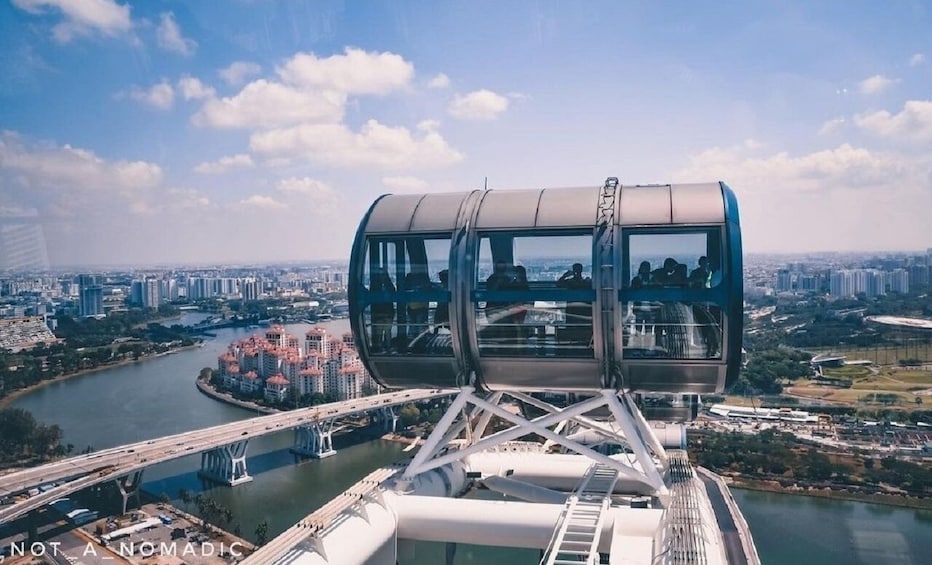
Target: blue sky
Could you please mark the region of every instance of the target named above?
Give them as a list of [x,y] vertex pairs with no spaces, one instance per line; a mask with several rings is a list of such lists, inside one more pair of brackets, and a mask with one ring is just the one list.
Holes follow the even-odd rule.
[[286,2],[260,1],[202,2],[95,0],[1,0],[0,19],[0,210],[7,216],[33,215],[42,223],[53,265],[241,262],[345,258],[359,218],[378,193],[471,190],[488,177],[491,188],[598,185],[609,175],[627,184],[724,180],[738,193],[747,251],[907,250],[932,248],[932,4],[921,2]]

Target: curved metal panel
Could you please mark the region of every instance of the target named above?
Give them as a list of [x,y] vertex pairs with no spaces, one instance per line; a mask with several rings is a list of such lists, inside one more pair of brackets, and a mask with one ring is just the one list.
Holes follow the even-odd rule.
[[599,193],[600,187],[580,187],[582,188],[543,189],[537,214],[536,228],[562,227],[592,226],[596,219]]
[[704,184],[671,185],[672,219],[673,224],[723,223],[725,219],[723,196],[721,187],[719,183],[708,183]]
[[411,222],[419,203],[425,195],[383,195],[368,213],[365,230],[365,234],[382,233],[405,233],[410,230]]
[[389,386],[380,376],[375,365],[370,361],[368,333],[364,327],[364,307],[363,294],[367,291],[362,283],[366,250],[366,244],[365,234],[370,219],[373,212],[388,195],[384,195],[377,198],[367,211],[362,220],[357,230],[350,256],[348,288],[350,324],[359,356],[370,375],[382,386]]
[[429,194],[424,196],[414,212],[411,224],[411,231],[422,232],[434,232],[453,231],[457,226],[457,222],[462,204],[469,197],[470,193],[464,192]]
[[619,225],[643,225],[670,224],[672,220],[670,185],[660,186],[622,186],[620,191],[619,206],[619,213],[616,220]]
[[739,214],[736,195],[725,183],[720,183],[725,204],[726,226],[726,242],[730,264],[730,275],[727,282],[728,304],[727,348],[723,351],[727,365],[727,372],[721,389],[727,388],[737,380],[741,365],[743,332],[743,253]]
[[506,191],[498,190],[491,190],[487,192],[480,205],[473,229],[524,228],[530,228],[534,227],[537,214],[537,205],[541,196],[541,190]]

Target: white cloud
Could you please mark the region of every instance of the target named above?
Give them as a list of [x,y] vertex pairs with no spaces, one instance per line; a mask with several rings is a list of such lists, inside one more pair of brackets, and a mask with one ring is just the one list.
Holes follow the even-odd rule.
[[860,91],[865,94],[878,94],[883,92],[890,88],[895,83],[899,82],[899,79],[891,79],[882,75],[874,75],[860,82],[859,85]]
[[905,103],[902,111],[896,114],[892,114],[885,110],[867,114],[856,115],[854,121],[857,126],[876,135],[898,139],[905,139],[917,141],[927,141],[932,140],[932,101],[926,100],[910,100]]
[[762,155],[743,146],[710,149],[690,157],[689,166],[673,175],[673,182],[704,182],[722,180],[729,184],[738,195],[745,249],[750,251],[823,250],[871,250],[900,248],[905,240],[926,241],[932,234],[925,218],[927,206],[932,205],[932,181],[928,174],[930,160],[926,157],[913,157],[843,144],[836,147],[799,155],[782,152]]
[[208,99],[199,112],[192,117],[192,121],[195,125],[218,128],[267,128],[283,126],[304,122],[336,122],[342,119],[346,98],[345,94],[329,91],[312,91],[295,88],[278,83],[260,79],[249,84],[233,97],[215,98]]
[[157,42],[160,47],[166,50],[188,56],[193,54],[198,45],[196,41],[183,37],[180,28],[175,20],[173,12],[167,12],[160,15],[161,20],[157,30]]
[[505,97],[488,90],[484,89],[464,95],[456,95],[448,108],[449,114],[456,119],[467,120],[489,120],[496,119],[502,112],[506,111],[509,105],[509,100]]
[[62,43],[66,43],[78,35],[90,35],[96,31],[109,37],[132,30],[129,4],[119,4],[112,0],[13,0],[13,5],[32,14],[41,14],[56,10],[61,11],[64,21],[53,26],[53,38]]
[[330,195],[334,194],[334,189],[324,182],[306,177],[299,178],[297,177],[292,177],[279,180],[277,184],[277,190],[284,193],[297,193],[307,195]]
[[450,86],[451,82],[448,76],[444,73],[440,73],[429,80],[427,84],[428,88],[442,89]]
[[677,178],[682,181],[693,181],[723,180],[758,187],[765,187],[785,193],[835,188],[846,189],[881,185],[900,175],[906,163],[895,155],[874,152],[846,144],[842,144],[836,148],[819,151],[795,157],[785,152],[776,153],[767,157],[754,157],[747,154],[750,148],[745,146],[729,148],[713,148],[690,157],[691,166],[678,174]]
[[[122,202],[139,200],[162,182],[163,172],[157,164],[141,161],[108,161],[87,150],[66,145],[28,144],[15,132],[6,131],[0,134],[0,187],[19,186],[12,197],[53,216],[73,216],[83,211],[96,212],[118,206]],[[5,188],[0,188],[1,197]]]
[[171,188],[167,192],[169,198],[167,199],[168,207],[175,209],[183,209],[202,208],[210,205],[209,199],[198,191],[194,189]]
[[921,53],[917,53],[912,55],[909,61],[909,67],[913,67],[921,65],[925,62],[925,55]]
[[248,77],[259,74],[261,71],[262,67],[256,63],[237,61],[225,68],[218,71],[218,75],[228,84],[232,86],[236,86],[240,84]]
[[420,168],[444,166],[460,161],[464,156],[450,146],[437,131],[426,131],[416,138],[407,128],[386,126],[375,120],[369,120],[358,133],[352,131],[343,124],[303,124],[298,126],[252,134],[249,145],[253,151],[274,158],[306,158],[325,165],[340,167],[371,166],[389,168]]
[[348,47],[343,55],[334,55],[324,58],[319,58],[312,53],[298,53],[278,69],[278,73],[285,82],[290,84],[351,94],[386,94],[396,89],[406,86],[414,75],[414,67],[401,56],[387,52],[366,52],[362,50]]
[[199,79],[188,76],[183,76],[178,82],[178,88],[185,100],[211,98],[215,96],[215,90],[211,87],[204,85]]
[[143,89],[138,87],[133,87],[129,94],[130,98],[137,101],[159,109],[166,110],[171,108],[174,98],[174,92],[172,86],[168,83],[164,81],[147,89]]
[[340,199],[333,187],[321,181],[307,177],[292,177],[279,180],[276,187],[278,191],[288,197],[290,202],[299,204],[310,205],[313,211],[321,213],[334,211],[339,203]]
[[287,205],[268,196],[260,195],[253,195],[248,198],[240,201],[241,205],[249,206],[266,209],[282,209],[287,208]]
[[398,192],[423,192],[429,187],[428,183],[424,180],[417,177],[409,176],[394,176],[390,177],[383,177],[381,180],[382,184],[388,188]]
[[818,135],[828,135],[836,132],[843,128],[846,123],[846,117],[837,117],[826,121],[822,124],[818,131]]
[[226,156],[222,157],[216,161],[208,162],[202,162],[195,167],[193,171],[204,174],[217,174],[238,168],[250,168],[255,165],[250,155],[246,154],[238,154],[231,156]]

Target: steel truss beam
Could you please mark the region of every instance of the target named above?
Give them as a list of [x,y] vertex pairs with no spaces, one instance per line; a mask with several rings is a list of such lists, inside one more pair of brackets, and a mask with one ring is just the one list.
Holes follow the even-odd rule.
[[[530,433],[534,433],[548,440],[548,444],[557,444],[618,471],[620,477],[642,483],[652,488],[658,496],[668,494],[662,477],[667,463],[666,453],[635,405],[625,394],[610,390],[602,390],[591,397],[561,408],[519,392],[496,392],[486,395],[477,394],[472,387],[464,386],[415,457],[411,461],[401,477],[401,481],[409,481],[419,474],[465,458],[470,455],[491,449]],[[577,428],[586,428],[629,448],[633,455],[633,461],[610,458],[564,435]],[[545,415],[530,419],[512,413],[499,405],[506,395],[546,411]],[[622,434],[615,432],[608,423],[596,421],[584,415],[603,406],[607,408]],[[492,416],[497,416],[513,424],[510,428],[488,435],[484,435]],[[465,438],[458,438],[465,430]]]

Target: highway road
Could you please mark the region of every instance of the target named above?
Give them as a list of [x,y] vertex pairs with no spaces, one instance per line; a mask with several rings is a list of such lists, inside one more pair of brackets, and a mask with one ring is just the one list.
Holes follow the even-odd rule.
[[149,466],[227,445],[235,442],[370,410],[450,395],[457,391],[440,389],[412,389],[262,416],[103,450],[0,476],[0,498],[15,495],[46,484],[59,483],[55,487],[11,505],[0,506],[0,525],[33,510],[95,484],[118,478]]

